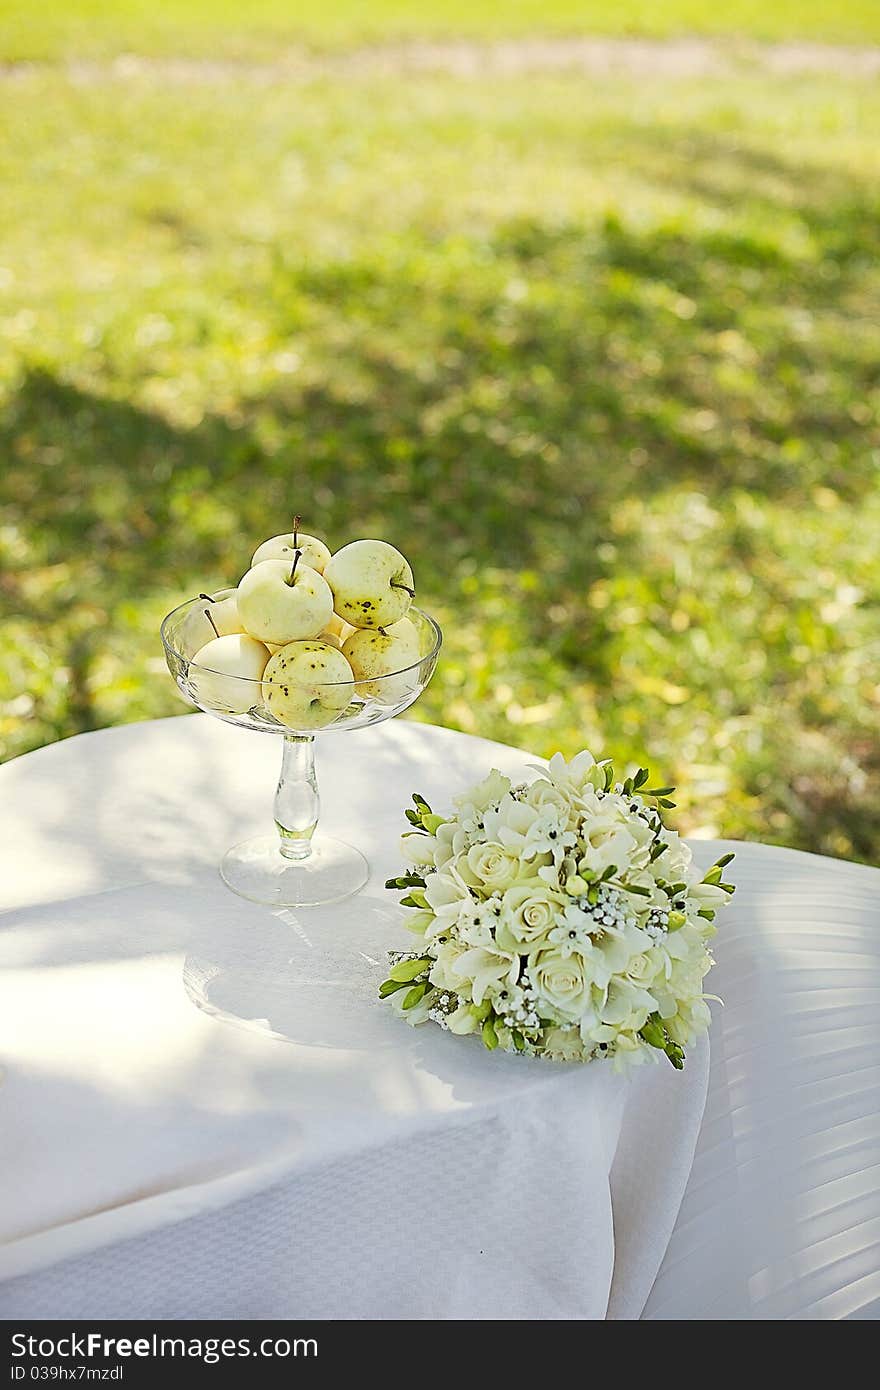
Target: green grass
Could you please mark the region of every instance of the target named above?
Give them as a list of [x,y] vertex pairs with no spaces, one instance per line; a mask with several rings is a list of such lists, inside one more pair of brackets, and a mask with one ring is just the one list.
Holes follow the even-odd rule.
[[880,93],[870,82],[812,79],[661,80],[350,78],[307,83],[76,81],[48,72],[0,84],[0,458],[0,755],[7,757],[83,729],[181,710],[158,648],[158,619],[181,596],[239,577],[256,540],[283,528],[294,507],[335,545],[362,534],[385,535],[411,556],[422,601],[442,619],[448,639],[437,675],[415,715],[548,752],[583,747],[651,764],[681,784],[680,824],[876,860],[880,846],[880,571],[880,429]]
[[834,6],[823,0],[731,0],[712,6],[702,0],[510,0],[432,0],[425,5],[406,0],[247,0],[247,4],[221,0],[84,0],[41,7],[37,18],[33,0],[4,0],[0,21],[0,53],[8,59],[56,60],[67,57],[105,57],[119,52],[247,57],[274,56],[280,45],[304,44],[317,48],[413,38],[460,36],[487,39],[537,33],[548,35],[593,34],[666,36],[690,33],[774,40],[796,38],[855,43],[880,41],[880,9],[875,0],[849,0]]

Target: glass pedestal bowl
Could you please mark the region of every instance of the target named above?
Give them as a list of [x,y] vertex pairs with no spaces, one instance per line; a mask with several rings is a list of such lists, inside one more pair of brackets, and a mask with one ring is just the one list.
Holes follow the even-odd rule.
[[368,864],[359,849],[318,833],[319,802],[314,755],[315,736],[355,731],[392,718],[413,704],[433,676],[442,639],[438,623],[413,605],[407,614],[419,634],[419,660],[401,671],[368,680],[314,684],[304,688],[298,728],[279,723],[264,702],[262,680],[222,674],[197,665],[192,658],[215,634],[205,614],[205,599],[195,597],[171,611],[162,622],[161,635],[168,667],[184,697],[203,711],[239,727],[282,737],[282,765],[274,803],[275,834],[247,840],[229,849],[220,864],[220,875],[231,890],[254,902],[301,908],[339,901],[359,891],[368,879]]

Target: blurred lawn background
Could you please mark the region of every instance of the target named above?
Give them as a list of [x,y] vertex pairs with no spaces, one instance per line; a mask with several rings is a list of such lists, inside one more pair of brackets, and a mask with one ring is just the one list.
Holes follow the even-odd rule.
[[[854,858],[880,859],[880,489],[880,89],[860,58],[880,37],[877,3],[706,1],[459,0],[211,3],[77,0],[48,12],[7,0],[0,15],[0,750],[4,759],[74,732],[182,710],[159,654],[158,620],[182,596],[237,580],[258,540],[285,528],[293,508],[335,547],[362,534],[387,537],[412,559],[421,600],[445,625],[444,660],[414,715],[517,744],[646,760],[680,786],[679,825],[697,833],[752,837]],[[617,64],[613,71],[548,70],[533,37],[708,35],[698,58]],[[505,37],[524,45],[519,72],[482,60],[480,44]],[[418,68],[411,46],[418,38],[471,44]],[[849,45],[778,63],[804,41]]]

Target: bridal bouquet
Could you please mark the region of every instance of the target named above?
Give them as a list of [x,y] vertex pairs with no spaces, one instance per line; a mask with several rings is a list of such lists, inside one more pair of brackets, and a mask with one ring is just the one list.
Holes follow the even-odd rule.
[[436,815],[421,796],[414,796],[401,846],[411,869],[385,886],[406,891],[407,926],[420,939],[417,950],[390,952],[391,968],[379,991],[412,1025],[430,1021],[458,1034],[479,1033],[486,1047],[576,1062],[612,1056],[617,1064],[663,1053],[680,1070],[686,1048],[708,1027],[710,1017],[702,982],[713,963],[709,949],[716,914],[734,890],[722,875],[733,854],[724,855],[705,875],[694,870],[689,849],[662,821],[672,787],[649,787],[647,769],[616,782],[611,762],[596,762],[586,750],[567,763],[558,753],[530,784],[515,785],[497,770],[455,799],[451,816]]

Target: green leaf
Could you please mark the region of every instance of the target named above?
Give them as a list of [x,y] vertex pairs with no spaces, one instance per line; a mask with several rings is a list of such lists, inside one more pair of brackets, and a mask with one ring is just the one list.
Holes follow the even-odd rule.
[[404,998],[402,1006],[404,1010],[408,1010],[414,1007],[420,1002],[431,987],[428,981],[422,981],[412,986]]
[[721,868],[717,866],[713,866],[704,876],[703,883],[711,885],[719,885],[722,877],[722,872]]
[[521,1032],[513,1029],[512,1036],[515,1049],[519,1052],[523,1052],[525,1049],[525,1040]]
[[407,987],[408,981],[403,982],[387,979],[379,987],[379,997],[385,999],[399,990]]
[[421,876],[413,872],[411,872],[385,881],[386,890],[403,889],[409,887],[425,887],[425,879]]
[[676,804],[675,802],[667,798],[660,798],[659,801],[660,806],[668,809],[675,808]]
[[430,814],[431,808],[427,801],[420,795],[414,792],[412,799],[416,807],[420,810]]
[[415,979],[433,964],[432,958],[427,957],[417,959],[403,960],[394,965],[389,972],[389,979],[406,983]]
[[715,910],[704,908],[699,910],[697,915],[702,918],[711,922],[714,921],[715,915]]
[[482,1041],[488,1050],[494,1050],[498,1045],[498,1039],[493,1020],[490,1016],[483,1022],[481,1030]]
[[633,779],[633,787],[639,790],[649,778],[649,769],[640,767],[637,771]]
[[604,790],[608,791],[613,784],[614,778],[614,772],[612,763],[610,762],[605,766],[604,775]]
[[622,886],[627,892],[642,896],[649,897],[651,896],[651,892],[649,889],[639,885],[630,885],[624,884]]
[[656,798],[668,796],[676,790],[675,786],[669,786],[645,789],[644,795]]
[[735,852],[730,852],[720,857],[715,863],[715,866],[723,869],[725,867],[734,860],[736,856]]

